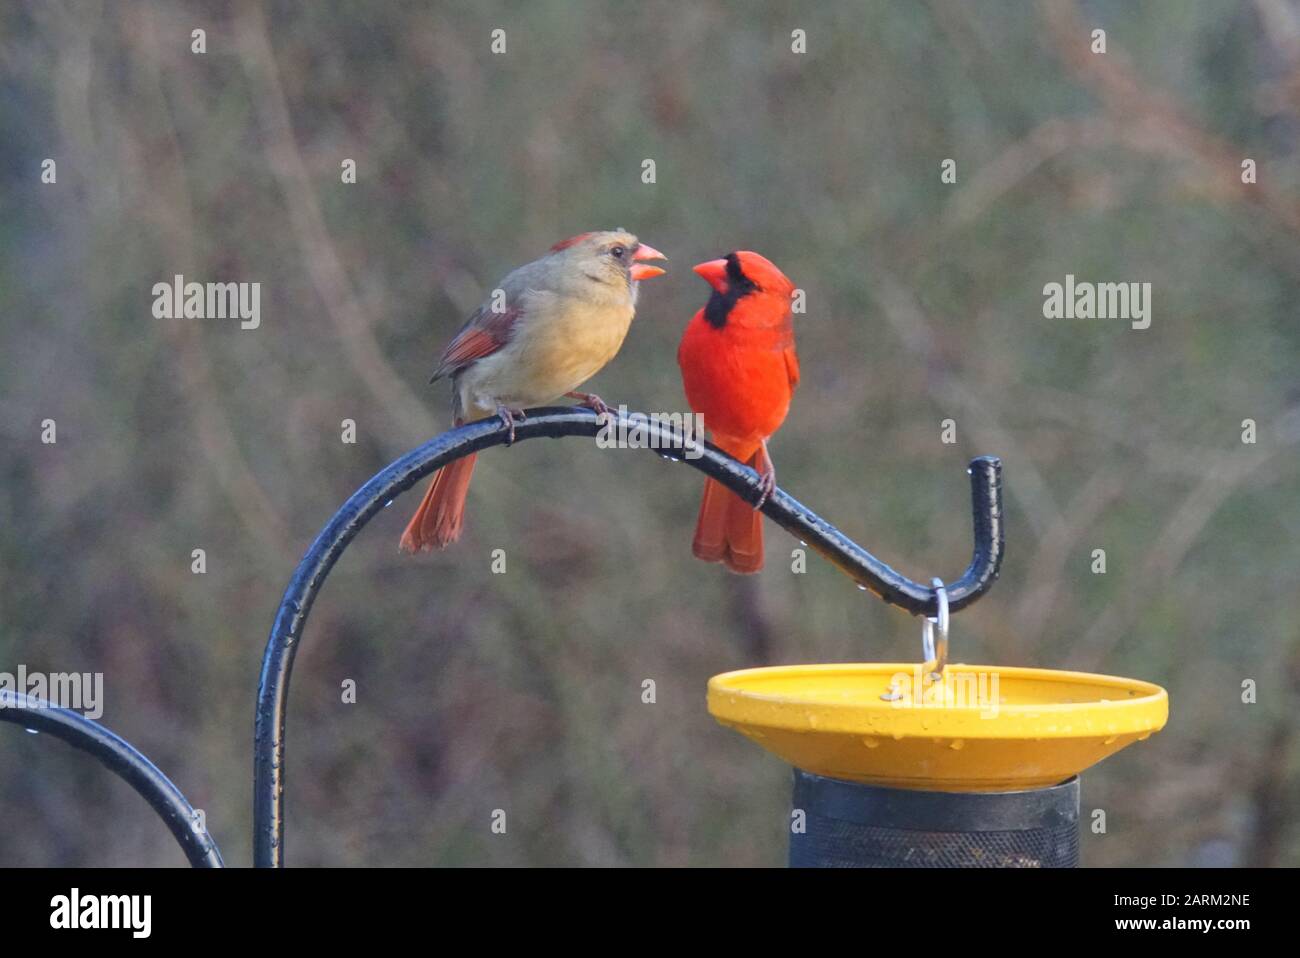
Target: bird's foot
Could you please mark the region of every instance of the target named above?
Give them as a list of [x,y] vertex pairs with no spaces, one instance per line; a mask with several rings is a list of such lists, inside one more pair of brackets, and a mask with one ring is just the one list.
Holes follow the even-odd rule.
[[593,410],[601,418],[612,415],[610,407],[597,395],[593,393],[571,392],[565,394],[567,398],[578,399],[579,404]]
[[765,503],[772,495],[776,487],[776,478],[774,470],[764,472],[760,473],[760,479],[759,486],[761,493],[758,501],[755,506],[756,510],[761,509]]
[[503,404],[497,406],[496,414],[506,426],[509,432],[506,444],[509,446],[514,444],[515,439],[515,425],[516,421],[522,421],[526,419],[526,413],[521,409],[513,409]]
[[757,457],[756,466],[759,476],[760,497],[755,505],[755,510],[759,510],[773,494],[776,488],[776,477],[774,465],[767,452],[765,440],[761,446]]

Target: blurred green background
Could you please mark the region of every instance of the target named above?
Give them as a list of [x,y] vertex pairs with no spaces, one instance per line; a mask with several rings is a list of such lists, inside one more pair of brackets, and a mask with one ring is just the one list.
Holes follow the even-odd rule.
[[[590,384],[607,400],[652,412],[684,409],[675,344],[708,290],[688,266],[739,247],[763,251],[808,293],[796,327],[804,381],[772,450],[782,486],[908,576],[956,578],[970,557],[967,459],[997,453],[1006,464],[1008,559],[994,592],[953,621],[957,660],[1103,671],[1162,683],[1172,695],[1170,727],[1084,776],[1083,817],[1106,810],[1107,833],[1082,832],[1085,865],[1299,864],[1295,714],[1300,683],[1298,282],[1300,278],[1300,3],[1221,2],[721,4],[634,3],[5,3],[0,27],[0,670],[103,671],[106,723],[154,759],[201,809],[229,864],[250,863],[252,718],[258,666],[275,607],[297,559],[334,510],[379,467],[448,426],[446,386],[425,386],[443,344],[504,273],[579,230],[625,226],[670,256],[670,276],[646,285],[623,353]],[[790,574],[791,537],[768,524],[768,568],[746,580],[690,557],[700,474],[646,455],[572,440],[488,451],[479,461],[464,540],[447,553],[412,560],[395,549],[415,494],[377,518],[347,551],[314,609],[292,685],[287,803],[290,864],[779,865],[785,859],[790,771],[705,713],[705,681],[722,670],[767,663],[914,659],[918,622],[874,600],[814,555],[805,575]],[[0,865],[183,864],[173,839],[128,787],[65,745],[0,727]],[[261,325],[153,318],[151,285],[179,273],[192,280],[261,282]],[[1153,284],[1153,324],[1043,318],[1043,287],[1066,277]],[[488,574],[495,548],[507,550],[508,574]],[[508,834],[490,832],[494,808],[508,810]],[[1242,159],[1257,161],[1258,184],[1241,184]],[[57,160],[57,184],[39,182],[44,158]],[[191,574],[192,549],[206,549],[207,574]],[[356,159],[357,184],[340,183],[343,159]],[[45,418],[57,420],[57,444],[39,442]],[[341,420],[357,421],[357,443],[340,442]],[[1258,443],[1242,444],[1242,420],[1257,421]],[[1107,53],[1090,52],[1094,28],[1107,30]],[[1242,681],[1258,683],[1258,704],[1242,704]],[[506,53],[490,52],[491,30],[506,30]],[[193,29],[206,29],[207,53],[191,53]],[[657,704],[641,703],[643,680],[656,680]],[[791,52],[793,29],[806,30],[807,53]]]

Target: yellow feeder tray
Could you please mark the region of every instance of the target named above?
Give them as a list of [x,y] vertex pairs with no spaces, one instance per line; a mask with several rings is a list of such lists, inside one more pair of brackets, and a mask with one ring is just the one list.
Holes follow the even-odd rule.
[[888,787],[954,792],[1002,792],[1051,786],[1063,782],[1123,748],[1162,729],[1168,717],[1168,693],[1157,685],[1125,678],[1077,672],[948,664],[938,682],[914,664],[826,664],[750,669],[719,674],[708,682],[708,709],[717,721],[738,731],[797,768],[828,777]]

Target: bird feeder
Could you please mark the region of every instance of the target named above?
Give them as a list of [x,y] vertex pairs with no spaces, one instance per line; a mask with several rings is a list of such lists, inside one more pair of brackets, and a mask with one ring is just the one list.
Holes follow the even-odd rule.
[[[922,585],[899,574],[779,487],[768,495],[758,474],[713,445],[653,420],[619,417],[620,428],[635,425],[655,455],[691,466],[728,488],[880,599],[923,618],[923,652],[918,664],[816,665],[747,670],[716,676],[708,687],[711,714],[794,766],[796,770],[790,860],[792,865],[1036,866],[1077,864],[1078,772],[1164,726],[1167,696],[1155,685],[1104,676],[1005,667],[948,665],[948,617],[985,594],[999,575],[1003,552],[1000,460],[981,456],[970,463],[975,548],[971,564],[957,581]],[[606,426],[592,410],[575,407],[531,409],[524,421],[508,425],[494,418],[460,425],[399,458],[362,485],[329,520],[301,560],[283,595],[263,656],[254,731],[254,863],[266,867],[284,866],[286,737],[289,680],[311,607],[335,562],[364,526],[398,495],[450,461],[497,446],[533,438],[598,437]],[[671,449],[692,452],[683,458],[662,452]]]
[[[1072,867],[1078,864],[1079,774],[1107,757],[1163,728],[1169,704],[1165,690],[1147,682],[1083,672],[948,663],[949,590],[938,580],[931,580],[936,616],[923,615],[922,660],[915,663],[824,664],[751,669],[716,675],[708,685],[709,713],[795,768],[789,861],[793,867]],[[993,482],[972,464],[976,555],[957,587],[963,606],[976,600],[995,580],[1003,548],[997,463],[987,459]],[[890,579],[886,600],[902,606],[925,586]]]
[[[1000,461],[981,456],[970,463],[975,547],[971,564],[950,587],[935,579],[928,588],[895,572],[779,488],[768,495],[757,473],[710,444],[694,445],[690,465],[762,508],[763,513],[884,601],[923,617],[922,656],[917,664],[831,664],[752,669],[717,675],[709,682],[708,707],[713,716],[795,767],[790,857],[791,866],[1037,867],[1078,864],[1079,772],[1164,727],[1168,696],[1156,685],[1122,678],[1060,671],[947,663],[949,615],[985,595],[999,574],[1003,550]],[[465,423],[395,460],[356,491],[330,519],[298,565],[280,604],[262,662],[254,737],[254,863],[260,866],[283,867],[286,731],[289,679],[311,607],[335,562],[364,526],[402,492],[449,461],[518,439],[599,436],[604,426],[591,410],[567,407],[534,410],[518,425],[492,420]],[[169,826],[193,866],[219,868],[223,862],[197,811],[147,758],[112,732],[72,711],[0,688],[0,720],[59,738],[92,755],[134,787]],[[651,421],[645,426],[651,450],[687,448],[688,437]]]

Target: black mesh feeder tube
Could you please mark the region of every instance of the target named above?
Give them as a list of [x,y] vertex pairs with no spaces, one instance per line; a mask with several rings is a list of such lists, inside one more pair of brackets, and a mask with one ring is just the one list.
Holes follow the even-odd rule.
[[1079,860],[1079,777],[1051,787],[998,793],[941,792],[887,788],[823,777],[796,769],[794,773],[789,867],[1019,868],[1076,867]]

